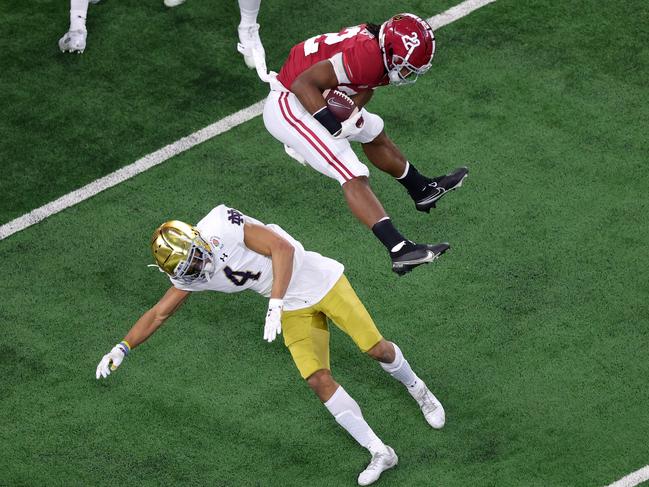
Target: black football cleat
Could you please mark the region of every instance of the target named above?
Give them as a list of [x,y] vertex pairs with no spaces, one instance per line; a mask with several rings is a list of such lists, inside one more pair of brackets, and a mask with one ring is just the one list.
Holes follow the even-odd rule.
[[450,244],[446,243],[442,243],[433,245],[429,244],[416,244],[412,242],[408,242],[398,253],[391,254],[392,264],[392,270],[396,273],[401,276],[406,274],[416,267],[420,265],[434,261],[438,258],[445,252],[450,249]]
[[467,176],[469,172],[468,167],[460,167],[448,174],[440,177],[432,178],[425,188],[422,188],[420,195],[415,200],[416,209],[423,212],[430,212],[430,209],[435,207],[438,200],[450,191],[454,190],[462,186],[464,180]]

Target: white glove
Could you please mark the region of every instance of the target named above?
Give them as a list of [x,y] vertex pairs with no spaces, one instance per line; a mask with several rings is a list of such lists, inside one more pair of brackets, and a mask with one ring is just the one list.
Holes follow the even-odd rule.
[[342,127],[340,131],[336,134],[334,136],[335,139],[345,139],[350,137],[356,135],[362,131],[364,123],[363,116],[363,108],[346,120],[341,123]]
[[130,348],[127,343],[123,341],[113,347],[109,353],[104,356],[98,365],[96,371],[96,378],[99,379],[100,377],[107,378],[108,375],[119,367],[123,360],[130,350]]
[[271,342],[281,333],[281,317],[283,306],[283,299],[271,299],[270,298],[265,322],[264,333],[264,340]]

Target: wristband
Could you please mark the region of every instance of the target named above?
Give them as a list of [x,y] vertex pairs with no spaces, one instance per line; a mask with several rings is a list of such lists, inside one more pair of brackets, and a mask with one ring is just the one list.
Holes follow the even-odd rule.
[[130,352],[131,348],[129,344],[125,339],[118,344],[118,346],[120,346],[125,356]]
[[326,106],[314,113],[313,116],[316,120],[328,130],[331,135],[334,135],[339,132],[342,128],[341,122],[339,122],[330,110]]

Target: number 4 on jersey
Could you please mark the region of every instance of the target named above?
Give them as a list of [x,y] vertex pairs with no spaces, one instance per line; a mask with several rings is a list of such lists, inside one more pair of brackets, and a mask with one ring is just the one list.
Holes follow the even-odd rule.
[[250,279],[254,280],[258,280],[261,276],[261,272],[253,273],[249,271],[234,271],[227,265],[223,270],[227,278],[237,286],[243,286]]
[[304,42],[304,52],[305,56],[316,53],[319,48],[319,43],[323,42],[328,45],[332,45],[355,36],[361,31],[361,26],[356,26],[345,29],[338,33],[328,33],[312,37]]

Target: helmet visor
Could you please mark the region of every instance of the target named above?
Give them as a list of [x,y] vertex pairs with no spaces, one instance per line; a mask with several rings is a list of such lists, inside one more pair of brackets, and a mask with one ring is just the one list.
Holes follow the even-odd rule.
[[179,263],[174,272],[174,278],[184,283],[190,283],[198,281],[206,281],[208,277],[208,272],[213,266],[213,255],[208,249],[207,244],[203,241],[201,237],[196,237],[193,242],[187,256],[187,259]]

